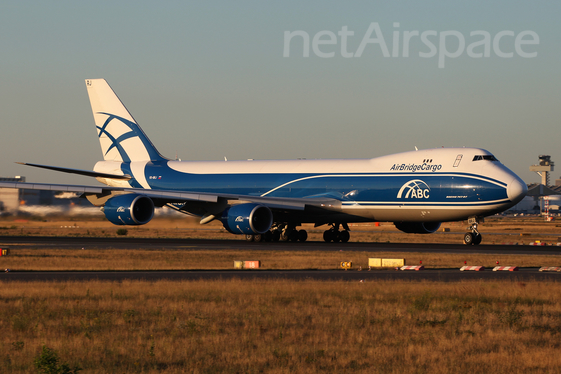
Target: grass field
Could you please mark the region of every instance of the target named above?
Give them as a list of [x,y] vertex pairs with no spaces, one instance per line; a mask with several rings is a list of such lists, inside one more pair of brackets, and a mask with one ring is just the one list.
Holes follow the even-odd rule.
[[[0,282],[0,373],[37,373],[34,363],[44,356],[43,346],[56,352],[60,364],[82,368],[83,373],[364,373],[552,373],[560,371],[561,325],[561,282],[480,281],[443,283],[432,282],[380,281],[366,283],[275,280],[234,280],[205,281],[43,282]],[[366,267],[368,257],[401,257],[416,265],[421,259],[426,267],[461,267],[464,262],[491,267],[497,262],[525,266],[560,265],[560,256],[469,254],[391,253],[371,252],[224,250],[218,251],[166,250],[14,249],[11,255],[1,258],[2,267],[24,270],[232,269],[234,260],[261,260],[264,269],[333,269],[342,261],[353,261],[355,267]],[[0,222],[2,235],[31,235],[116,236],[117,228],[99,220],[5,220]],[[200,230],[197,223],[166,219],[157,219],[146,227],[129,229],[126,235],[137,237],[200,237],[233,238],[215,225]],[[488,237],[556,238],[557,224],[534,220],[498,220],[487,221]],[[432,235],[408,235],[399,233],[390,225],[355,227],[354,236],[357,241],[405,241],[428,240],[457,242],[465,227],[460,224],[449,226],[451,232]]]
[[[192,238],[235,239],[244,240],[243,236],[231,234],[224,230],[220,222],[214,221],[206,225],[200,225],[197,221],[175,212],[173,216],[157,217],[144,226],[116,226],[108,222],[103,216],[83,217],[50,216],[42,217],[1,217],[0,222],[0,241],[2,235],[81,236],[118,237],[117,230],[126,228],[128,237]],[[540,217],[491,217],[478,227],[483,234],[483,244],[521,243],[526,244],[537,240],[549,243],[561,242],[561,222],[546,222]],[[443,223],[439,231],[432,234],[406,234],[398,231],[392,223],[382,222],[377,225],[372,223],[351,224],[351,242],[385,242],[398,243],[409,242],[432,243],[462,243],[463,235],[467,228],[467,222]],[[326,226],[316,228],[306,223],[303,227],[309,232],[309,241],[323,241],[322,236]]]
[[187,248],[180,250],[136,250],[114,249],[101,250],[75,249],[19,249],[13,247],[9,256],[0,257],[0,268],[7,268],[13,271],[45,270],[54,271],[145,270],[213,270],[232,269],[236,260],[261,260],[261,269],[267,270],[286,269],[337,269],[342,261],[352,261],[354,270],[368,268],[368,258],[404,258],[409,265],[417,265],[422,261],[424,268],[459,268],[464,265],[464,261],[469,265],[477,265],[489,268],[496,266],[496,261],[505,266],[537,267],[544,266],[561,266],[561,255],[513,255],[479,254],[472,253],[458,254],[379,252],[369,251],[314,251],[278,250],[191,250]]
[[0,365],[3,373],[34,372],[33,362],[40,354],[43,345],[55,350],[63,363],[83,368],[83,373],[183,373],[317,373],[321,372],[394,373],[474,373],[531,373],[558,372],[560,366],[561,303],[559,283],[467,282],[439,284],[420,282],[364,282],[232,281],[156,282],[14,283],[0,285]]
[[[271,243],[272,250],[254,250],[249,244],[246,250],[190,250],[186,241],[186,247],[178,250],[148,250],[141,248],[133,250],[114,249],[98,250],[88,248],[64,249],[22,249],[12,246],[12,254],[1,259],[0,267],[15,270],[175,270],[198,269],[231,269],[235,260],[260,260],[264,269],[334,269],[343,261],[352,261],[355,269],[368,267],[368,257],[404,258],[407,264],[416,265],[422,261],[426,268],[458,268],[464,265],[481,265],[488,268],[495,266],[497,261],[502,265],[512,265],[532,267],[561,265],[561,255],[517,255],[473,254],[467,247],[464,254],[407,253],[364,251],[293,251],[284,246],[279,250],[273,249],[275,244]],[[35,217],[23,220],[6,219],[0,222],[0,234],[6,235],[83,236],[119,237],[117,230],[121,228],[113,225],[102,218]],[[502,237],[509,242],[538,240],[557,243],[559,228],[556,222],[545,222],[540,218],[498,218],[489,219],[483,226],[487,232],[482,230],[487,242]],[[147,225],[138,227],[127,227],[127,237],[196,238],[212,238],[216,240],[242,238],[225,232],[216,222],[202,227],[195,221],[180,216],[178,220],[170,217],[157,218]],[[464,223],[449,223],[444,226],[451,231],[425,235],[400,233],[392,224],[381,222],[380,226],[364,224],[352,227],[353,240],[365,242],[373,240],[379,242],[412,242],[459,243],[464,229]],[[321,241],[322,230],[310,229],[310,240]]]

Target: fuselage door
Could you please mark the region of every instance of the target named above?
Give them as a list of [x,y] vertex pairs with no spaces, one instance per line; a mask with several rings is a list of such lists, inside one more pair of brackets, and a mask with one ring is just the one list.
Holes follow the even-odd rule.
[[460,154],[456,157],[456,159],[454,163],[453,167],[458,167],[460,163],[463,156],[464,155]]

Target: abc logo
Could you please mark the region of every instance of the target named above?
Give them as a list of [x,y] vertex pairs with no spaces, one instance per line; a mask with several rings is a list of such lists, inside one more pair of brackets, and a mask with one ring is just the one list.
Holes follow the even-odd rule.
[[397,198],[410,198],[425,199],[429,198],[430,188],[427,183],[421,180],[411,180],[404,184],[400,189],[397,195]]

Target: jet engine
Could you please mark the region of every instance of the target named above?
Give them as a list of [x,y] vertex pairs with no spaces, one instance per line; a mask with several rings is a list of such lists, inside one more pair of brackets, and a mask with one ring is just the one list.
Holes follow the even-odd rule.
[[154,202],[148,197],[143,195],[133,194],[127,194],[123,195],[119,195],[111,198],[104,204],[103,211],[107,219],[115,225],[142,225],[148,223],[153,218],[154,212]]
[[271,210],[267,207],[262,205],[251,203],[245,203],[247,204],[234,205],[227,209],[222,213],[221,220],[225,229],[234,234],[246,234],[253,235],[266,233],[271,227],[273,223],[273,216]]
[[433,233],[439,229],[441,222],[393,222],[397,229],[406,233],[418,233],[422,234]]

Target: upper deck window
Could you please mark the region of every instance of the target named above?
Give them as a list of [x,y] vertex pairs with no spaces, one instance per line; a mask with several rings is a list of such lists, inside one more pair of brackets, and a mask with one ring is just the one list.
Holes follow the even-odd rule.
[[499,160],[494,157],[496,156],[490,155],[475,155],[472,161],[486,160],[489,161],[497,161]]

